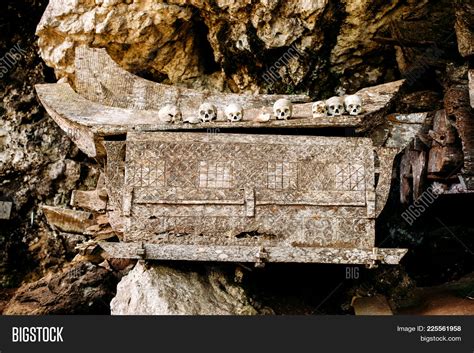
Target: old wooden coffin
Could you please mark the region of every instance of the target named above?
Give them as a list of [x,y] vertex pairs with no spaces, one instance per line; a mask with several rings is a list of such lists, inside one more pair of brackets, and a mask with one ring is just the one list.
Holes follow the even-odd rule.
[[[273,122],[268,125],[282,129],[301,128],[299,135],[268,131],[262,134],[262,124],[245,121],[236,124],[220,121],[199,126],[166,125],[154,123],[153,105],[159,106],[164,95],[140,95],[133,87],[163,87],[124,72],[101,50],[83,49],[76,54],[77,81],[75,91],[66,83],[37,86],[38,95],[52,117],[85,153],[104,164],[108,197],[107,211],[110,222],[121,238],[121,242],[104,242],[100,245],[113,257],[121,258],[245,262],[306,262],[360,264],[373,265],[377,263],[397,264],[408,250],[375,247],[375,221],[385,205],[390,186],[393,160],[399,149],[373,145],[372,139],[361,137],[338,137],[308,136],[306,127],[332,126],[331,120],[316,121],[305,116],[310,105],[301,102],[302,97],[294,97],[297,118],[291,121]],[[203,97],[190,91],[174,92],[173,99],[189,110],[195,109]],[[250,115],[267,107],[273,96],[249,96],[247,100],[240,97]],[[364,116],[334,118],[334,127],[355,127]],[[121,92],[106,86],[124,82],[123,97],[109,97],[103,92]],[[225,102],[236,95],[207,95],[205,100]],[[239,133],[231,133],[226,129],[240,127]],[[373,101],[374,108],[385,103]],[[138,98],[141,110],[135,106]]]

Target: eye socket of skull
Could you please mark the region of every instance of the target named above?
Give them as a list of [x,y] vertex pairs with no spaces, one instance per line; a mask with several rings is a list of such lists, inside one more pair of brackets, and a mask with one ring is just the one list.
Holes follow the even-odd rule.
[[360,105],[356,105],[356,109],[360,109],[362,107]]
[[238,117],[242,114],[239,112],[238,112],[234,115],[237,117]]
[[289,108],[285,108],[284,110],[285,114],[288,114],[289,112]]
[[213,110],[211,109],[209,109],[207,113],[210,115],[213,114]]
[[203,111],[202,109],[200,112],[200,115],[204,115],[205,113],[204,109]]
[[332,104],[329,108],[332,110],[336,109],[335,108],[334,104],[333,106]]
[[282,110],[278,109],[276,110],[277,114],[280,114],[282,112],[280,111]]

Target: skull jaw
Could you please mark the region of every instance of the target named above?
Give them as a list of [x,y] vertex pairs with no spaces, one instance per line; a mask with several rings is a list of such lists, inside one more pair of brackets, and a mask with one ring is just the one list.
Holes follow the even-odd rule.
[[339,112],[335,113],[337,112],[328,112],[328,116],[342,116],[342,112],[340,110]]
[[280,115],[276,115],[276,119],[279,120],[288,120],[289,118],[289,116],[287,115],[282,116]]

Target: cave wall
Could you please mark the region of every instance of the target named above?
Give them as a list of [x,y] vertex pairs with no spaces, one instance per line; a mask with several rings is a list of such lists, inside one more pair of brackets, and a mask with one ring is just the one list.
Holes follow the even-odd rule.
[[87,160],[49,117],[39,103],[34,90],[34,84],[55,80],[54,72],[46,66],[38,54],[37,39],[34,34],[36,25],[39,21],[47,4],[43,1],[9,1],[1,3],[3,8],[0,12],[0,51],[3,60],[8,53],[12,54],[3,64],[0,82],[0,197],[13,203],[10,220],[0,220],[0,288],[16,286],[25,278],[38,278],[48,269],[58,268],[64,259],[64,251],[62,243],[45,224],[38,206],[43,203],[65,205],[69,202],[71,190],[93,179],[97,171],[94,166],[88,167],[93,162]]
[[50,67],[54,68],[58,78],[66,77],[74,81],[74,48],[81,43],[105,48],[120,65],[131,72],[162,82],[235,92],[308,93],[314,98],[326,98],[336,92],[353,92],[363,87],[397,79],[425,51],[413,49],[412,42],[438,43],[444,49],[449,49],[438,59],[442,60],[457,53],[453,29],[455,16],[450,0],[426,1],[388,1],[300,0],[282,1],[274,0],[244,1],[240,0],[198,1],[173,0],[164,2],[111,0],[107,1],[82,0],[76,1],[55,0],[50,2],[37,28],[40,55]]
[[[0,78],[0,198],[13,201],[12,219],[0,223],[0,287],[16,287],[22,282],[29,282],[60,268],[68,261],[64,241],[45,223],[39,204],[68,206],[72,189],[93,189],[98,178],[98,166],[79,151],[51,120],[40,105],[34,92],[33,84],[64,79],[74,83],[74,47],[84,43],[96,47],[105,47],[117,63],[130,72],[155,81],[204,89],[232,92],[307,93],[313,98],[326,98],[337,93],[352,92],[364,87],[405,77],[410,83],[409,91],[396,108],[399,113],[442,109],[445,90],[462,83],[468,68],[472,68],[472,43],[473,5],[461,0],[416,1],[280,0],[170,0],[166,1],[134,0],[7,0],[0,5],[0,54],[4,55],[12,50],[16,58]],[[428,236],[432,229],[407,231],[400,229],[399,220],[389,219],[380,229],[381,233],[390,232],[389,246],[419,246],[427,258],[437,243]],[[468,272],[467,257],[462,265],[446,265],[443,280]],[[457,252],[451,252],[446,261],[454,262]],[[279,77],[265,78],[273,68]],[[439,226],[432,233],[441,232],[439,238],[445,237]],[[280,59],[291,52],[282,66]],[[417,262],[414,258],[410,265],[416,270]]]

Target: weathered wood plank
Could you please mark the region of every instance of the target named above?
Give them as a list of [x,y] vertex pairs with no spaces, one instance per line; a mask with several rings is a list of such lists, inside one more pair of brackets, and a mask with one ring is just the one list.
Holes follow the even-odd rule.
[[107,206],[107,201],[108,197],[107,192],[105,186],[105,177],[101,172],[97,185],[96,190],[89,191],[77,190],[73,190],[71,197],[70,205],[73,207],[79,207],[91,211],[98,212],[102,212],[106,210]]
[[[444,102],[447,116],[452,120],[454,120],[456,128],[462,143],[462,149],[464,161],[463,172],[467,177],[474,176],[474,113],[470,104],[469,91],[468,87],[453,85],[446,91]],[[448,156],[453,162],[450,164],[460,164],[459,157],[457,160],[450,156]]]
[[440,110],[435,113],[433,124],[433,128],[429,133],[429,134],[433,141],[429,154],[427,172],[433,174],[448,174],[452,172],[454,168],[459,167],[462,162],[462,153],[455,144],[456,140],[456,130],[448,120],[447,115],[445,110]]
[[91,233],[86,229],[94,224],[92,215],[90,212],[78,211],[67,209],[60,207],[42,205],[42,209],[44,213],[49,224],[64,232],[71,233],[87,234]]
[[108,54],[104,48],[90,48],[86,46],[78,46],[75,53],[75,86],[78,93],[90,101],[103,104],[107,106],[135,110],[145,110],[158,111],[164,104],[178,104],[184,112],[189,110],[196,111],[201,103],[205,101],[212,103],[222,110],[228,102],[234,102],[239,104],[245,109],[259,108],[272,105],[277,99],[284,98],[288,99],[295,103],[309,102],[308,95],[276,95],[254,94],[235,94],[231,93],[225,94],[213,93],[176,86],[167,85],[147,80],[132,74],[121,68]]
[[[362,264],[371,265],[377,261],[383,264],[397,264],[408,250],[404,249],[377,248],[373,249],[344,248],[346,249],[336,248],[294,247],[289,246],[281,247],[267,247],[263,248],[258,246],[214,246],[210,247],[195,245],[166,245],[135,243],[127,243],[101,242],[100,246],[113,258],[147,259],[154,260],[171,260],[178,259],[186,261],[210,261],[233,262],[291,262],[314,263],[353,264]],[[265,254],[263,259],[261,254]]]
[[11,213],[12,208],[13,204],[11,201],[0,201],[0,219],[2,219],[6,220],[10,219]]

